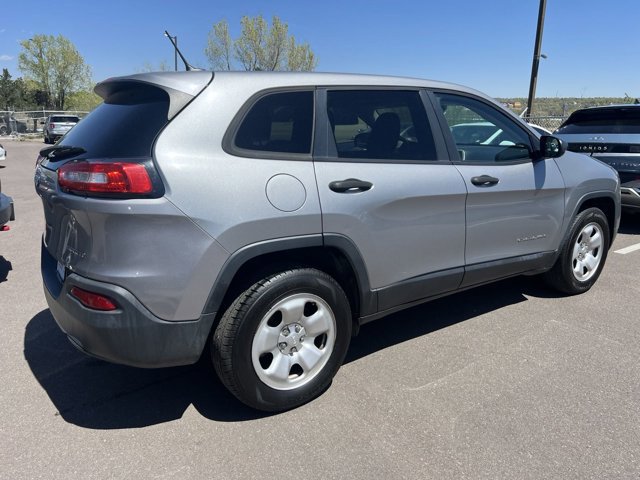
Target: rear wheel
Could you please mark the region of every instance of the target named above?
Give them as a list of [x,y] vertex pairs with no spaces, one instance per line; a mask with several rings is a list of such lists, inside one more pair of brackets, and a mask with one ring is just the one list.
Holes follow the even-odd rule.
[[607,218],[599,208],[589,208],[579,213],[572,224],[568,240],[563,247],[554,267],[543,276],[548,284],[564,293],[573,294],[583,293],[591,288],[598,278],[604,266],[609,248],[609,228]]
[[282,411],[304,404],[317,396],[327,388],[343,361],[351,336],[351,310],[345,294],[337,282],[326,273],[313,269],[296,269],[270,276],[256,283],[237,298],[224,314],[213,336],[212,343],[212,357],[215,368],[222,382],[240,400],[251,407],[268,411]]

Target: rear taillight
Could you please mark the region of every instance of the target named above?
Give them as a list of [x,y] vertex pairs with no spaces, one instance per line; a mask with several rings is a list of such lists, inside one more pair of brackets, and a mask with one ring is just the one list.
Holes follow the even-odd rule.
[[112,311],[117,309],[115,302],[108,297],[73,286],[71,289],[70,294],[86,307],[91,309],[103,311]]
[[56,124],[53,123],[49,124],[49,128],[52,129],[56,128],[55,127],[55,125]]
[[62,190],[76,193],[97,194],[124,194],[145,195],[154,192],[153,184],[145,165],[138,163],[116,162],[89,162],[84,161],[67,163],[58,169],[58,184]]

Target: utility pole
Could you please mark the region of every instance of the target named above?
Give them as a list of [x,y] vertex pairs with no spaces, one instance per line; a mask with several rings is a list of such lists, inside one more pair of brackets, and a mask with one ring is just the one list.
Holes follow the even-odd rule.
[[540,4],[538,18],[536,35],[533,58],[527,108],[527,116],[532,117],[533,102],[535,95],[540,58],[546,58],[546,55],[541,54],[541,47],[546,7],[546,0],[540,0]]
[[176,36],[171,36],[165,29],[164,36],[165,36],[170,39],[171,42],[174,47],[174,70],[176,71],[178,70],[177,66],[178,46],[177,48],[178,41],[178,37]]

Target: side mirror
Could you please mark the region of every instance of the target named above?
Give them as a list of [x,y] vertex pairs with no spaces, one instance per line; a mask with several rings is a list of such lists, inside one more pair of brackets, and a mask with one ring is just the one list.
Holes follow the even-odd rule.
[[565,153],[566,149],[564,142],[560,139],[553,136],[544,135],[540,137],[540,156],[544,158],[556,158],[561,156]]

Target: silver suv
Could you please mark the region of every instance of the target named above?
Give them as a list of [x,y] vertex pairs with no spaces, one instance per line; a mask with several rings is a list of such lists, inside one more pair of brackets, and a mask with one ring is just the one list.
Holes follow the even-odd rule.
[[[208,342],[214,366],[221,380],[239,400],[258,409],[278,411],[304,404],[327,388],[345,357],[351,337],[361,324],[443,295],[520,274],[543,274],[551,285],[571,295],[587,291],[599,277],[620,222],[620,186],[615,170],[581,154],[568,152],[554,136],[542,137],[482,93],[461,86],[406,78],[331,74],[173,72],[144,74],[109,79],[95,87],[104,102],[54,146],[42,149],[35,175],[36,190],[42,199],[46,221],[42,247],[42,272],[47,302],[58,324],[80,350],[108,361],[143,367],[160,367],[196,363]],[[493,124],[499,132],[488,141],[457,141],[452,133],[458,124]]]
[[43,130],[44,138],[44,143],[51,144],[64,135],[80,121],[80,117],[73,115],[50,115],[46,120]]

